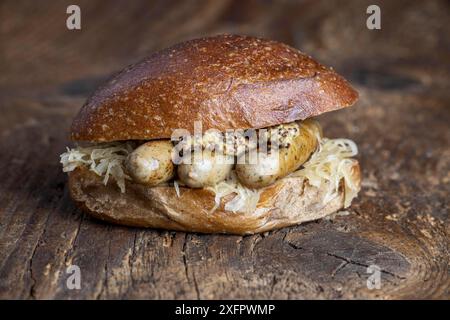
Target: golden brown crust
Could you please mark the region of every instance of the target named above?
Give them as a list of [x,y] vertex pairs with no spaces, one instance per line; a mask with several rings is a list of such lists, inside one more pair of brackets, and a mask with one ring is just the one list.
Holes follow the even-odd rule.
[[203,130],[214,128],[223,131],[230,129],[260,128],[305,119],[326,112],[352,105],[357,99],[357,93],[345,80],[330,69],[323,66],[301,52],[282,43],[250,37],[233,35],[222,35],[214,37],[192,40],[152,54],[145,60],[122,71],[94,93],[82,108],[72,124],[71,135],[73,140],[89,141],[146,140],[170,137],[175,128],[184,128],[193,133],[194,120],[202,121]]
[[[174,187],[170,186],[147,187],[142,185],[127,182],[127,188],[125,193],[121,193],[114,183],[103,185],[101,178],[85,168],[79,168],[69,174],[69,185],[72,198],[87,212],[100,219],[124,225],[167,229],[193,232],[214,233],[249,234],[263,232],[325,217],[343,207],[343,193],[326,204],[321,204],[326,191],[311,186],[301,178],[288,176],[263,189],[257,208],[254,212],[246,213],[233,213],[224,210],[223,201],[220,207],[211,214],[210,210],[214,205],[214,195],[210,191],[180,187],[180,197],[177,197]],[[353,169],[353,179],[356,184],[360,184],[359,164],[356,163]]]

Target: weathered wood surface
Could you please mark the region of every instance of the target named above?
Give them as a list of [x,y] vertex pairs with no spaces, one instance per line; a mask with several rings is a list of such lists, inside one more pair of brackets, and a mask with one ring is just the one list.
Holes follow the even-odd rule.
[[[65,27],[65,1],[14,1],[1,1],[0,13],[0,298],[53,298],[88,299],[121,298],[279,298],[449,298],[449,225],[448,221],[450,184],[449,35],[450,7],[447,1],[378,1],[382,10],[382,31],[369,31],[365,26],[367,1],[186,1],[129,1],[125,7],[121,1],[77,1],[82,10],[82,31],[68,31]],[[69,199],[65,175],[61,171],[58,156],[67,144],[67,132],[72,118],[92,90],[113,72],[141,58],[151,51],[188,38],[223,32],[245,33],[281,40],[304,50],[326,64],[332,65],[355,85],[362,95],[356,107],[320,117],[327,136],[352,138],[358,143],[364,180],[361,195],[347,212],[331,218],[261,235],[239,236],[189,234],[111,226],[94,220],[80,212]],[[82,276],[82,290],[67,290],[65,268],[72,264],[79,265]],[[367,267],[373,263],[381,267],[381,290],[369,290],[366,285]]]

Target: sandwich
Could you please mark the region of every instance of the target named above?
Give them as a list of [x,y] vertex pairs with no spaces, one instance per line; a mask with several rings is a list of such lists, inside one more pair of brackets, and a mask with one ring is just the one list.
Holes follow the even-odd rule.
[[75,144],[60,156],[63,170],[68,173],[68,183],[71,196],[78,206],[96,218],[122,225],[205,233],[254,234],[322,218],[350,205],[360,189],[360,167],[355,157],[358,152],[356,144],[348,139],[330,139],[323,135],[322,129],[315,116],[353,105],[359,96],[345,79],[298,50],[282,43],[248,36],[219,35],[184,42],[152,54],[144,60],[121,71],[93,93],[73,120],[70,135]]

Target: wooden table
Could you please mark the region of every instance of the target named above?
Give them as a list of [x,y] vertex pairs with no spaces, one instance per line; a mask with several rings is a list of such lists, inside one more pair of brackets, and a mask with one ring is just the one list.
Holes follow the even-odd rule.
[[[15,1],[2,1],[0,8],[0,298],[49,298],[78,299],[132,298],[170,299],[273,298],[281,299],[318,298],[449,298],[449,201],[450,187],[449,33],[450,7],[447,1],[378,1],[382,14],[382,30],[366,29],[366,8],[372,1],[188,1],[180,3],[165,1],[111,1],[78,0],[82,13],[82,31],[70,31],[65,28],[66,7],[74,1]],[[118,227],[95,221],[78,210],[69,198],[66,175],[61,172],[59,155],[69,143],[67,137],[70,121],[90,93],[112,73],[158,49],[189,38],[225,32],[257,35],[286,42],[312,55],[348,78],[360,92],[360,99],[355,108],[320,116],[326,136],[351,138],[358,143],[363,174],[363,190],[351,208],[330,218],[260,235],[249,236],[205,235]],[[81,271],[81,290],[68,290],[66,267],[77,264]],[[370,290],[366,285],[370,265],[380,266],[381,288]]]

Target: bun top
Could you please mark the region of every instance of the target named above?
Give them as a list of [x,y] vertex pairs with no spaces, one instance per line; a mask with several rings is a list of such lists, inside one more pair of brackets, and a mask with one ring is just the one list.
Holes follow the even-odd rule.
[[141,62],[127,68],[115,75],[103,86],[96,90],[81,109],[72,124],[71,135],[73,140],[95,142],[125,140],[145,140],[170,138],[174,129],[186,129],[193,134],[194,122],[201,121],[203,131],[213,128],[223,131],[230,129],[260,128],[304,119],[352,105],[357,99],[358,95],[345,79],[301,52],[282,43],[247,36],[229,35],[221,35],[213,37],[197,39],[181,43],[153,54]]

